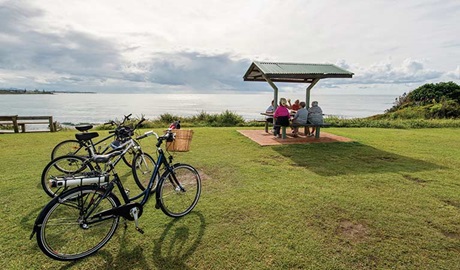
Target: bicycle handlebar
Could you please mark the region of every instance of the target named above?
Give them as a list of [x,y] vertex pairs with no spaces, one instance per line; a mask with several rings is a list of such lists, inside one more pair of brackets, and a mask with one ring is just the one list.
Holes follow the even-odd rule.
[[157,139],[158,137],[158,136],[155,132],[151,131],[147,131],[149,132],[146,132],[142,135],[137,137],[136,140],[140,140],[147,137],[152,135],[156,135]]
[[165,134],[161,136],[159,136],[156,132],[152,131],[148,131],[146,132],[142,135],[137,137],[136,140],[139,140],[147,137],[153,135],[157,138],[158,141],[156,145],[158,147],[162,144],[163,140],[167,140],[167,141],[171,140],[172,142],[175,138],[175,134],[172,131],[172,129],[168,128]]
[[142,117],[142,118],[135,126],[133,130],[134,130],[140,127],[141,125],[146,119]]

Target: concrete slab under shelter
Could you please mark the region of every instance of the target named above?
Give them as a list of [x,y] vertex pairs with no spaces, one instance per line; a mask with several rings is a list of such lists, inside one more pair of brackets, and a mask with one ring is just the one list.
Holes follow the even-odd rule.
[[305,136],[304,134],[300,132],[298,137],[294,137],[290,134],[290,129],[287,129],[287,138],[284,139],[276,137],[272,133],[267,133],[263,130],[236,130],[241,134],[247,137],[262,146],[284,145],[291,144],[321,143],[340,142],[350,142],[354,140],[344,137],[321,131],[321,135],[320,138],[310,137]]

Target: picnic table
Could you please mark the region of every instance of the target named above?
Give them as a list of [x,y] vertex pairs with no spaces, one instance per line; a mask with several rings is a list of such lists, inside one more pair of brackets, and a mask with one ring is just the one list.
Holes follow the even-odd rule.
[[[329,126],[331,125],[329,123],[315,124],[306,123],[308,124],[292,124],[289,126],[294,127],[304,127],[304,134],[307,135],[307,128],[311,127],[315,127],[315,138],[320,138],[320,133],[321,127]],[[282,134],[282,138],[285,139],[287,138],[286,133],[286,128],[285,126],[281,126]],[[275,126],[274,124],[267,121],[265,121],[265,132],[269,134],[268,128],[271,123],[274,127]],[[261,115],[272,117],[273,117],[273,113],[263,112],[262,111]],[[291,110],[291,117],[295,115],[295,111],[294,114]]]

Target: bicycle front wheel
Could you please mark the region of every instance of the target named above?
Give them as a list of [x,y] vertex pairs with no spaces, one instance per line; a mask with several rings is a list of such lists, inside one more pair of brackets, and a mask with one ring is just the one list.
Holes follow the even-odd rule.
[[81,259],[94,253],[104,246],[111,238],[117,229],[119,221],[119,216],[112,215],[108,216],[96,217],[98,213],[120,206],[120,200],[112,193],[104,196],[105,190],[95,187],[85,186],[70,190],[51,201],[43,210],[36,224],[37,228],[37,242],[42,252],[51,258],[58,260],[65,261]]
[[[132,170],[133,176],[136,183],[141,190],[145,190],[147,187],[153,174],[156,165],[155,161],[149,154],[145,153],[139,153],[133,158]],[[158,183],[158,176],[156,176],[151,190],[155,190]]]
[[201,179],[199,173],[192,166],[185,164],[176,164],[171,167],[172,171],[168,170],[161,176],[156,195],[157,202],[165,214],[172,217],[181,217],[189,213],[196,205],[199,199],[201,192]]
[[48,163],[43,170],[41,178],[41,183],[44,190],[50,197],[54,197],[66,190],[79,184],[78,181],[73,180],[80,179],[97,174],[90,162],[88,162],[84,157],[75,156],[69,155],[71,156],[62,156],[55,159]]
[[88,154],[85,149],[81,146],[78,140],[65,140],[56,145],[53,149],[51,155],[51,160],[52,160],[58,157],[66,155],[87,156]]

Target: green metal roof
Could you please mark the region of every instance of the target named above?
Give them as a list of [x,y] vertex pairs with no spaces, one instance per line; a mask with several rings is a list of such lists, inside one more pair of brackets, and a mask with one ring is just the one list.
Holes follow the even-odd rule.
[[311,83],[317,79],[332,78],[352,78],[353,73],[338,67],[332,64],[316,64],[294,63],[259,62],[253,62],[244,76],[244,81],[266,81],[264,76],[274,82],[286,82],[307,83]]

